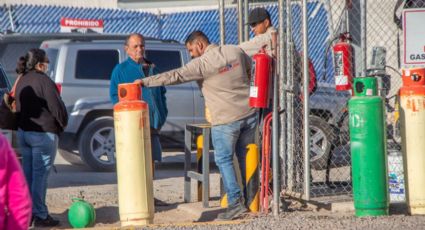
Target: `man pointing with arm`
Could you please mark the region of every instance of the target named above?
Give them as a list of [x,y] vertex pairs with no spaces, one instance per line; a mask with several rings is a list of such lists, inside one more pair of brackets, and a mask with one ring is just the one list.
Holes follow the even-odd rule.
[[241,171],[245,172],[246,145],[254,142],[255,129],[257,124],[256,110],[249,107],[249,78],[251,62],[249,57],[239,48],[231,45],[217,46],[210,43],[206,35],[200,31],[193,31],[185,41],[186,48],[194,59],[183,67],[136,81],[146,87],[151,87],[178,84],[196,80],[205,98],[205,103],[211,112],[212,138],[215,154],[215,161],[220,171],[223,181],[225,190],[228,195],[228,205],[227,211],[218,215],[218,219],[234,219],[247,210],[243,196],[237,181],[233,161],[233,153],[236,151]]

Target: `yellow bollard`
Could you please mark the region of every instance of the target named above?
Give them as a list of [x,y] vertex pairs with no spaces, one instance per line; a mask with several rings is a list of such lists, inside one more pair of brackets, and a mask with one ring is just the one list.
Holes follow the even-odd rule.
[[221,208],[227,208],[228,205],[227,200],[227,193],[226,193],[223,195],[222,196],[220,200],[220,204]]
[[[259,153],[258,148],[256,144],[247,144],[246,168],[245,177],[247,189],[246,187],[247,192],[246,203],[248,207],[251,212],[259,212]],[[235,167],[235,169],[238,181],[238,182],[243,192],[243,186],[241,180],[240,170],[236,170],[239,169],[239,165],[235,156],[233,160]],[[227,197],[227,193],[222,194],[220,201],[220,206],[225,209],[228,205]]]
[[119,102],[114,107],[114,116],[115,136],[117,165],[118,199],[119,211],[121,226],[135,226],[152,224],[154,215],[153,189],[152,172],[152,164],[150,132],[148,104],[140,100],[141,96],[141,90],[139,85],[135,84],[121,84],[118,86],[119,96]]
[[403,85],[400,89],[400,119],[402,142],[402,147],[404,167],[406,194],[406,201],[410,214],[425,214],[425,143],[424,139],[425,135],[425,69],[421,68],[403,70]]
[[[202,161],[203,142],[203,136],[201,135],[199,135],[196,142],[197,152],[196,156],[197,160],[197,171],[198,173],[202,173],[202,166],[203,168]],[[202,182],[198,181],[197,184],[197,197],[198,201],[202,201]]]
[[259,153],[258,148],[256,144],[250,144],[247,146],[246,165],[246,177],[245,175],[246,181],[247,204],[249,210],[252,212],[258,212],[259,210],[259,157]]

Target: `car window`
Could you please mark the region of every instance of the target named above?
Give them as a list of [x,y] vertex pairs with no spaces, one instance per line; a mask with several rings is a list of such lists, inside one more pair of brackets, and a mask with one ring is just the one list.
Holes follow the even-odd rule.
[[10,85],[8,81],[7,77],[3,69],[2,65],[0,65],[0,98],[3,98],[3,95],[4,93],[9,91],[10,89]]
[[58,49],[48,48],[46,49],[45,50],[47,55],[49,59],[49,65],[47,75],[53,78],[55,73],[56,66],[58,53]]
[[119,62],[119,52],[116,50],[79,50],[77,53],[76,74],[76,78],[79,79],[105,80],[109,80],[113,69]]
[[180,68],[182,65],[182,61],[180,51],[176,51],[156,50],[147,50],[145,51],[146,57],[147,59],[154,63],[160,73],[168,71],[176,68]]
[[0,88],[4,88],[8,89],[10,87],[7,77],[5,73],[2,65],[0,65]]
[[40,42],[19,42],[15,43],[11,42],[10,43],[2,44],[0,46],[0,63],[2,63],[4,70],[7,74],[9,78],[9,80],[13,83],[16,79],[17,74],[16,74],[15,70],[19,57],[26,55],[26,54],[30,49],[34,48],[38,48],[40,44]]

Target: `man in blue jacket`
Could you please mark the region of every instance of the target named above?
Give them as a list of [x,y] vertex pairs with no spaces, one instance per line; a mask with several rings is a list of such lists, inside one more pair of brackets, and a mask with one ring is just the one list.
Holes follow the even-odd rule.
[[[144,57],[145,45],[144,37],[140,34],[134,33],[128,36],[125,42],[125,50],[129,57],[123,62],[114,67],[112,74],[110,85],[110,97],[113,104],[118,103],[118,85],[122,83],[132,83],[137,79],[148,77],[158,73],[153,63],[149,61]],[[165,122],[168,114],[165,95],[166,91],[165,87],[161,86],[159,87],[154,87],[150,88],[144,87],[142,90],[142,97],[149,107],[149,115],[151,130],[151,135],[152,157],[154,161],[162,161],[162,150],[159,138],[159,131]]]

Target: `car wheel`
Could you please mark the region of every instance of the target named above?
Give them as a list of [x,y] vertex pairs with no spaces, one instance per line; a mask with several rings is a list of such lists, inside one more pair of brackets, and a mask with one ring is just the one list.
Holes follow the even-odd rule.
[[325,169],[328,165],[328,161],[330,154],[332,143],[334,142],[335,136],[332,128],[325,120],[320,118],[316,116],[310,116],[310,162],[311,168],[317,170],[321,170]]
[[103,117],[94,120],[87,125],[82,132],[80,136],[79,143],[79,148],[81,157],[84,162],[93,169],[97,171],[113,171],[116,169],[115,162],[116,164],[115,151],[115,141],[114,134],[113,117]]
[[79,155],[71,151],[69,151],[62,149],[58,149],[58,153],[62,156],[61,157],[65,159],[65,160],[73,165],[83,165],[84,163],[81,159]]

